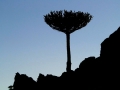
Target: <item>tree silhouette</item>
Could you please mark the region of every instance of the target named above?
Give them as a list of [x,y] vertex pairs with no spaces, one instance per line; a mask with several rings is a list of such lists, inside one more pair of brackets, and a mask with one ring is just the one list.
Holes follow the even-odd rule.
[[47,24],[52,28],[59,31],[64,33],[66,34],[67,50],[67,64],[66,71],[69,72],[71,71],[71,60],[70,45],[70,34],[79,29],[81,29],[81,28],[86,26],[87,24],[88,23],[89,23],[92,18],[92,17],[93,16],[88,13],[84,13],[80,11],[76,12],[74,10],[74,13],[71,9],[70,11],[64,10],[64,13],[61,9],[60,11],[52,11],[48,14],[44,15],[44,19]]

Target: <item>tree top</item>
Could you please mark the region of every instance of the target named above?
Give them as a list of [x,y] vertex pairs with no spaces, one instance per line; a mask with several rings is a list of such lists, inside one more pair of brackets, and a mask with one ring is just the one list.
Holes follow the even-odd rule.
[[82,28],[83,27],[87,25],[87,23],[89,23],[93,16],[88,13],[89,12],[85,13],[80,11],[76,12],[71,10],[70,11],[64,10],[65,11],[59,10],[61,11],[52,11],[49,13],[45,15],[44,14],[44,19],[47,24],[52,28],[65,33],[71,33],[77,30]]

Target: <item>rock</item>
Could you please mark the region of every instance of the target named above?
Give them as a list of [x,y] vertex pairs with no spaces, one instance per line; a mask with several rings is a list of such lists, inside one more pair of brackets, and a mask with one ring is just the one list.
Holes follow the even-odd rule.
[[117,86],[117,81],[119,81],[120,79],[119,80],[120,73],[119,75],[120,65],[119,61],[120,59],[119,53],[120,51],[120,27],[107,38],[101,43],[101,48],[100,55],[102,67],[102,71],[103,75],[102,74],[104,83],[105,86],[107,82],[108,84],[108,86],[114,87],[115,84],[115,87],[117,87],[116,84]]
[[21,75],[17,72],[15,76],[15,80],[13,85],[14,89],[15,90],[26,90],[31,89],[31,90],[36,88],[36,83],[32,78],[27,76],[28,75],[22,74]]
[[118,29],[107,38],[101,43],[101,47],[100,56],[102,59],[106,59],[107,62],[108,58],[110,59],[108,60],[114,60],[112,59],[116,60],[114,59],[119,60],[120,59],[118,51],[119,53],[120,50],[120,26]]
[[15,78],[15,80],[12,88],[14,87],[14,90],[35,90],[45,90],[49,88],[50,90],[63,89],[73,88],[76,90],[76,89],[83,90],[106,90],[111,89],[116,90],[116,88],[119,90],[120,88],[118,84],[119,80],[120,73],[119,75],[120,67],[120,62],[119,64],[120,56],[119,58],[120,45],[120,26],[119,28],[101,43],[101,47],[100,56],[96,58],[93,56],[86,58],[81,62],[78,68],[73,71],[72,69],[71,72],[63,72],[60,77],[54,76],[55,75],[50,75],[44,76],[43,74],[39,74],[39,75],[36,82],[31,78],[23,74],[16,73],[14,80]]
[[40,73],[37,79],[37,83],[41,83],[39,82],[44,81],[45,77],[44,75]]

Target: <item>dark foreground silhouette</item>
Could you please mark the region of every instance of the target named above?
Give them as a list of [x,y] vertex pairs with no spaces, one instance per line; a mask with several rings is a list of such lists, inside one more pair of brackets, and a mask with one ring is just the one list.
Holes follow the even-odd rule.
[[43,74],[39,74],[39,75],[36,82],[30,77],[24,74],[20,74],[17,72],[15,76],[13,85],[8,87],[12,90],[50,90],[58,90],[58,89],[62,90],[66,89],[66,90],[70,89],[77,90],[120,90],[120,62],[119,64],[120,56],[120,41],[119,43],[120,35],[120,26],[119,28],[101,43],[101,47],[100,56],[96,58],[94,57],[89,57],[84,60],[80,63],[79,68],[75,69],[75,70],[68,73],[67,72],[63,72],[61,76],[59,77],[51,75],[44,76]]

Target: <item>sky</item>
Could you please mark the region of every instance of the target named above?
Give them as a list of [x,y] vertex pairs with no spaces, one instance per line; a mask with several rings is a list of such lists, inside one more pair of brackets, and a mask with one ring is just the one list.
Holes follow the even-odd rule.
[[71,60],[72,62],[72,70],[74,70],[79,67],[80,62],[86,58],[92,56],[99,57],[100,53],[100,49],[101,47],[100,45],[105,38],[109,37],[109,35],[115,31],[120,25],[120,9],[119,11],[120,5],[120,0],[0,0],[0,90],[8,90],[8,86],[13,84],[14,80],[15,73],[19,72],[21,74],[25,74],[30,77],[32,77],[36,81],[39,74],[40,73],[45,75],[50,74],[57,76],[60,76],[62,73],[66,71],[67,54],[66,47],[66,35],[63,33],[56,30],[54,30],[45,23],[43,14],[44,15],[48,14],[51,11],[67,10],[87,12],[91,14],[93,18],[86,26],[81,29],[76,31],[70,35]]

